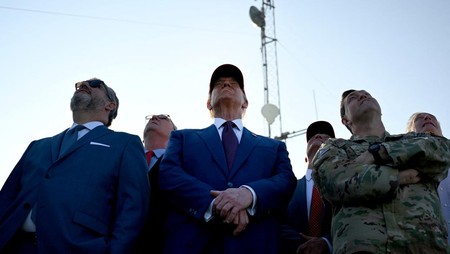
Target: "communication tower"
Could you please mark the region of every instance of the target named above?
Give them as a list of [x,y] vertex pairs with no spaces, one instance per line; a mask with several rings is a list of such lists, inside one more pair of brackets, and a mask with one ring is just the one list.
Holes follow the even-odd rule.
[[277,43],[275,28],[275,8],[273,0],[262,0],[262,5],[260,9],[254,6],[251,6],[249,12],[252,22],[261,29],[261,43],[262,63],[264,79],[264,105],[261,110],[262,114],[266,119],[268,124],[268,137],[272,136],[271,129],[278,130],[281,135],[282,132],[280,98],[278,73],[277,52],[276,42]]

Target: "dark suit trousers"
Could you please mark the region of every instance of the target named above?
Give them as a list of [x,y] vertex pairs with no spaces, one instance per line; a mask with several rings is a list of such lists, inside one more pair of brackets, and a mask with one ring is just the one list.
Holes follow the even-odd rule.
[[1,254],[38,254],[36,233],[29,232],[25,232],[19,229],[19,230],[14,236],[7,244],[4,249],[0,251]]

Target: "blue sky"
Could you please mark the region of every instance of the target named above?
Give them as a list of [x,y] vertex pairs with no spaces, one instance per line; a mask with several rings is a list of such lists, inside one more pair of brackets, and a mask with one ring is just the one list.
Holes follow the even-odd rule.
[[[243,124],[254,132],[263,135],[268,135],[267,123],[261,113],[264,102],[264,91],[260,29],[251,22],[248,11],[251,5],[261,9],[262,2],[246,0],[212,1],[149,1],[145,0],[127,1],[106,0],[62,1],[5,0],[0,2],[0,71],[2,79],[2,92],[0,96],[0,113],[2,148],[0,154],[0,184],[1,186],[31,141],[59,133],[72,124],[69,102],[74,90],[74,83],[94,77],[102,79],[117,92],[120,102],[119,114],[110,128],[142,136],[146,114],[165,113],[171,115],[178,128],[204,128],[212,123],[206,104],[209,80],[213,70],[220,64],[231,63],[242,69],[249,105]],[[385,127],[391,134],[404,132],[407,119],[415,111],[427,111],[436,115],[440,121],[445,135],[450,135],[449,91],[450,77],[450,0],[376,0],[309,1],[285,0],[274,2],[275,14],[282,132],[294,132],[305,128],[313,121],[326,120],[333,124],[338,137],[348,138],[350,134],[340,122],[339,101],[341,93],[348,89],[365,89],[377,98],[382,108]],[[305,135],[300,135],[286,140],[295,174],[300,178],[305,172]],[[272,129],[272,136],[280,134],[278,129]]]

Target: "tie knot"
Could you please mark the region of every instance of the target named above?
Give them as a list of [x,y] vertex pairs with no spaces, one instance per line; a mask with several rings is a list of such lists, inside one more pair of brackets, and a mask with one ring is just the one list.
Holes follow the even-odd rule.
[[236,125],[233,121],[227,121],[222,124],[222,125],[225,129],[225,127],[229,128],[233,128],[237,126]]
[[66,132],[65,136],[67,137],[68,136],[74,136],[76,137],[75,140],[76,141],[78,137],[78,132],[86,128],[84,125],[78,125],[74,127]]
[[86,127],[82,125],[78,125],[73,128],[67,131],[64,136],[60,149],[60,155],[61,155],[71,147],[78,139],[78,131],[79,131],[86,128]]
[[78,131],[80,131],[86,128],[84,125],[78,125],[76,126],[70,130],[68,131],[74,133],[78,133]]

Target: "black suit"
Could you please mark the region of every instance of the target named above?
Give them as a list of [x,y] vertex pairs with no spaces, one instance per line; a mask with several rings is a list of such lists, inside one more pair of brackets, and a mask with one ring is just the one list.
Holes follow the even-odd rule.
[[152,167],[148,173],[148,177],[150,184],[151,189],[150,202],[150,211],[149,211],[144,229],[139,241],[139,253],[146,253],[159,254],[163,252],[163,246],[164,240],[162,228],[166,215],[165,205],[161,196],[159,189],[159,185],[158,181],[159,175],[159,165],[161,161],[163,156],[161,156],[155,163]]
[[[282,243],[281,254],[295,254],[298,247],[306,241],[298,235],[300,232],[308,236],[309,229],[309,225],[306,194],[306,178],[305,176],[298,180],[295,192],[290,202],[284,219],[285,219],[282,229],[281,239]],[[325,237],[331,244],[330,234],[332,214],[330,204],[324,200],[325,206],[325,210],[322,223],[323,227],[323,233],[322,237]]]

